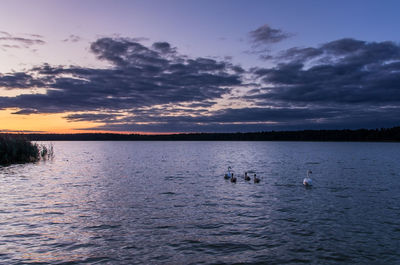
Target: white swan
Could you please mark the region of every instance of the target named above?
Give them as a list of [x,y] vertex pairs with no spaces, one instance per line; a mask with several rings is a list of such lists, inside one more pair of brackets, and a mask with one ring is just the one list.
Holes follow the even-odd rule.
[[308,177],[304,178],[303,183],[305,186],[312,186],[312,180],[309,175],[310,174],[312,174],[312,172],[313,171],[309,170],[307,172],[307,176]]
[[224,176],[224,178],[227,179],[231,178],[233,174],[231,172],[231,168],[229,165],[228,170],[228,171]]

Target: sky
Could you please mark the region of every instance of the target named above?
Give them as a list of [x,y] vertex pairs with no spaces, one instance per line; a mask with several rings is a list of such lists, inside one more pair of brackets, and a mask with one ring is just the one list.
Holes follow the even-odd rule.
[[289,1],[285,0],[246,1],[236,0],[203,1],[183,0],[110,1],[94,0],[77,1],[43,0],[0,0],[0,132],[40,132],[63,133],[102,132],[145,133],[226,132],[246,132],[280,130],[377,128],[400,126],[400,37],[398,33],[400,1],[340,0],[336,1],[314,0]]

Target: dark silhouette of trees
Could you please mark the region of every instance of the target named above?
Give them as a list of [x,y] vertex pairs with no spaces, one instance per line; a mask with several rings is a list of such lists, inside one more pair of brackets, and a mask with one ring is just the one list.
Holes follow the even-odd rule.
[[271,131],[244,133],[194,133],[172,134],[147,135],[139,134],[125,134],[103,133],[90,133],[68,134],[27,134],[26,136],[29,140],[36,141],[56,141],[60,140],[71,141],[148,141],[363,141],[396,142],[400,141],[400,127],[394,127],[392,128],[370,129],[347,130],[313,130],[291,131]]

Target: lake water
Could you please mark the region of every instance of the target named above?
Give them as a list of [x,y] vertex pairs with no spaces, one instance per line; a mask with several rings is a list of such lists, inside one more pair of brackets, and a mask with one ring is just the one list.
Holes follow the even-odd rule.
[[[331,143],[309,142],[54,142],[55,158],[49,161],[0,168],[0,264],[229,264],[233,263],[302,264],[400,264],[400,143]],[[262,178],[259,184],[243,181],[244,171],[253,171]],[[308,189],[301,184],[308,168],[313,171],[314,186]],[[224,180],[223,176],[229,165],[239,178],[236,184]]]

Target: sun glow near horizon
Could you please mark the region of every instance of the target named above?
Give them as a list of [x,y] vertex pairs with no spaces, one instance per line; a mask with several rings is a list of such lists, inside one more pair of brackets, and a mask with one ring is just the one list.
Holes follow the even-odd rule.
[[[64,117],[70,113],[42,114],[12,114],[19,109],[7,109],[0,111],[0,118],[1,130],[5,131],[22,132],[29,132],[52,133],[74,133],[83,132],[80,130],[84,130],[90,132],[90,128],[103,124],[99,123],[79,121],[74,122],[68,121]],[[93,132],[98,131],[94,129]]]
[[73,113],[42,114],[12,114],[19,109],[6,109],[4,110],[0,110],[0,125],[1,123],[0,133],[35,133],[44,134],[48,133],[55,134],[67,134],[90,133],[104,133],[127,134],[156,135],[154,134],[168,134],[183,133],[181,132],[156,132],[134,131],[115,131],[96,129],[97,126],[105,125],[104,123],[81,121],[70,121],[64,118],[66,116]]

